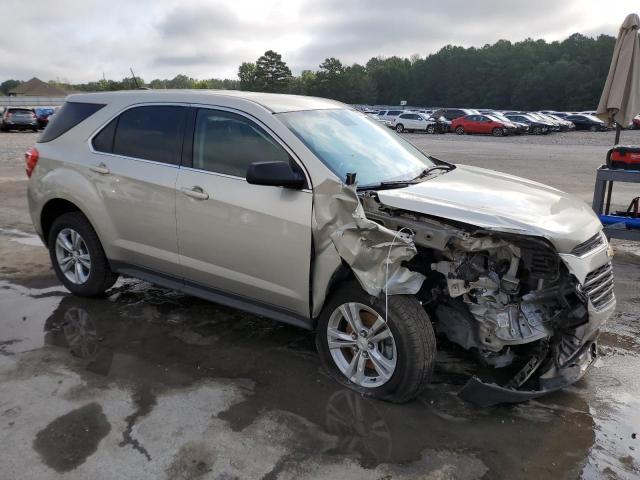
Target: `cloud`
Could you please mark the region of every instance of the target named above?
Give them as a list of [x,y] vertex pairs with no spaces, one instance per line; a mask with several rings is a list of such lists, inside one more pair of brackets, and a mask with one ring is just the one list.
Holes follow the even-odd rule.
[[538,0],[534,2],[516,2],[512,0],[488,0],[481,2],[458,0],[404,0],[398,3],[384,0],[300,0],[295,2],[282,0],[182,0],[178,3],[167,0],[110,0],[56,0],[4,0],[3,9],[11,17],[0,30],[0,79],[39,77],[46,80],[59,78],[77,82],[99,79],[103,73],[109,78],[119,79],[127,75],[130,65],[143,79],[170,78],[180,73],[197,78],[225,77],[235,78],[238,66],[242,61],[253,61],[266,50],[273,49],[281,53],[295,74],[306,68],[314,69],[328,56],[338,57],[345,63],[364,63],[373,56],[408,56],[414,53],[424,56],[446,45],[480,46],[502,39],[517,41],[529,37],[556,40],[575,32],[616,34],[618,26],[636,2],[629,0],[605,3],[600,0]]

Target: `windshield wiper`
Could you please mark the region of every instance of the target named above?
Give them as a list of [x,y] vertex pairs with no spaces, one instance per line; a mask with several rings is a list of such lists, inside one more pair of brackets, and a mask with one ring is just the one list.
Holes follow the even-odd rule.
[[425,169],[416,179],[424,178],[434,171],[441,170],[450,171],[456,168],[455,165],[446,163],[444,164],[438,165]]
[[413,180],[399,180],[395,181],[386,181],[371,185],[359,186],[356,190],[377,190],[406,187],[418,183],[417,181]]
[[421,179],[425,178],[433,172],[439,170],[444,170],[447,172],[457,168],[452,164],[445,163],[433,166],[424,170],[416,177],[412,179],[406,180],[384,181],[374,185],[361,186],[356,189],[360,190],[376,190],[407,187],[419,183]]

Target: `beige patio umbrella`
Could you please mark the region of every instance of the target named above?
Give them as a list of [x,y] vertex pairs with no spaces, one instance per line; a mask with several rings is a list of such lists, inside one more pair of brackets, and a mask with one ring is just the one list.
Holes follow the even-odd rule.
[[616,136],[616,143],[618,143],[620,128],[629,125],[634,117],[640,113],[640,42],[638,36],[638,30],[640,26],[640,17],[636,14],[628,14],[621,27],[617,38],[609,71],[596,113],[598,117],[609,124],[615,121],[618,125]]

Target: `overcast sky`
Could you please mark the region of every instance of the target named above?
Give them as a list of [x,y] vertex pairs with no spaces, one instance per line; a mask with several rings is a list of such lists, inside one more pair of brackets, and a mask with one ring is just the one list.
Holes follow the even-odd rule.
[[0,31],[0,81],[10,78],[28,79],[32,77],[78,82],[107,78],[120,79],[128,74],[129,65],[146,81],[156,78],[171,78],[180,73],[197,78],[236,78],[238,65],[244,61],[253,61],[269,48],[278,51],[296,75],[303,69],[315,69],[326,57],[334,56],[346,63],[365,63],[371,56],[409,56],[416,53],[423,57],[446,45],[480,46],[501,39],[516,41],[529,37],[560,40],[575,32],[596,35],[603,33],[615,35],[626,14],[640,11],[639,0],[541,0],[529,1],[505,0],[400,0],[305,0],[295,1],[273,0],[102,0],[1,0],[3,22]]

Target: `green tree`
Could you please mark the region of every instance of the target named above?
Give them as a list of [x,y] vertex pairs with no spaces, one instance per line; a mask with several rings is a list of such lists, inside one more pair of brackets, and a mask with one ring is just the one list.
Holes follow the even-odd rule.
[[240,66],[238,70],[238,77],[240,81],[240,90],[256,90],[256,64],[251,62],[243,62]]
[[316,75],[316,87],[317,95],[338,100],[345,100],[347,96],[345,81],[345,68],[338,59],[332,57],[326,59],[319,66],[319,70]]
[[0,92],[5,95],[8,95],[8,93],[23,82],[19,80],[10,79],[5,81],[0,84]]
[[272,50],[268,50],[256,61],[255,82],[256,90],[267,92],[286,92],[292,77],[291,71],[283,60],[281,55]]

